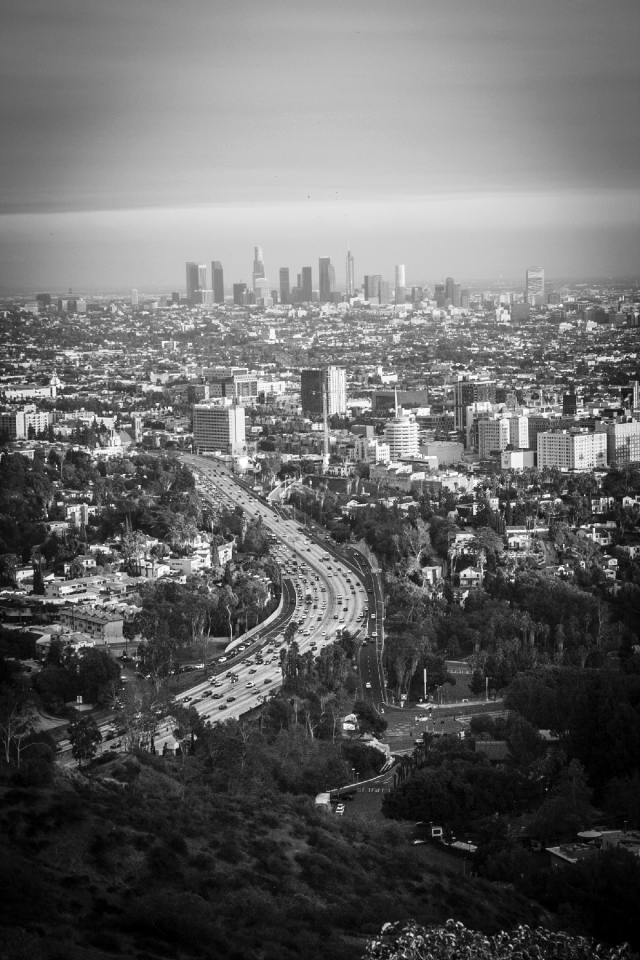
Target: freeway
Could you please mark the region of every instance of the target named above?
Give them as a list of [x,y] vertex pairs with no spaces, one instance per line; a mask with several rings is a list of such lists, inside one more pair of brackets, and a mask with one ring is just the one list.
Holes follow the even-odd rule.
[[[303,526],[257,497],[219,461],[196,455],[182,454],[180,458],[195,472],[201,495],[231,508],[240,506],[249,519],[261,517],[265,528],[275,540],[271,549],[283,572],[283,585],[289,580],[292,601],[279,619],[227,654],[227,662],[218,661],[219,672],[180,695],[177,701],[191,706],[212,723],[238,717],[256,707],[282,684],[279,655],[284,642],[282,630],[286,620],[295,619],[298,625],[296,640],[302,653],[312,651],[315,655],[325,646],[335,640],[338,630],[345,629],[363,638],[369,625],[374,633],[376,608],[372,574],[351,558],[340,557],[319,538],[309,536]],[[361,659],[362,675],[362,693],[369,692],[370,659],[368,655]],[[170,734],[166,724],[159,731],[155,741],[156,749],[161,749]]]
[[[238,717],[256,708],[281,685],[280,650],[285,646],[283,632],[285,626],[292,618],[298,625],[296,640],[301,652],[311,651],[315,654],[335,640],[339,630],[346,629],[359,640],[358,661],[361,694],[379,709],[386,699],[381,664],[383,636],[383,605],[379,582],[365,557],[352,548],[339,551],[328,544],[321,529],[310,530],[288,515],[285,510],[273,508],[237,479],[221,462],[197,455],[183,454],[180,458],[194,471],[201,496],[232,509],[240,506],[249,519],[260,517],[272,538],[272,552],[282,571],[283,604],[281,612],[270,624],[227,650],[226,656],[213,663],[213,675],[178,695],[177,702],[195,708],[200,715],[212,723]],[[160,722],[154,741],[159,752],[171,737],[171,723]],[[104,751],[119,743],[112,733],[112,720],[100,724]],[[60,760],[70,760],[67,740],[60,743],[63,753]]]

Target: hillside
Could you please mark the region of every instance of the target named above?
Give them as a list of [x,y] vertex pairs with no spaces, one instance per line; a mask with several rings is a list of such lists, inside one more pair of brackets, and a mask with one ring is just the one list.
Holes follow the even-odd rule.
[[57,769],[51,784],[22,787],[4,778],[0,790],[0,861],[4,906],[0,937],[2,958],[38,960],[94,960],[115,955],[150,960],[157,958],[233,958],[353,960],[363,955],[366,937],[378,932],[383,922],[411,918],[424,924],[445,922],[452,915],[470,927],[489,933],[524,922],[535,925],[542,911],[518,894],[424,861],[423,849],[410,846],[404,827],[317,813],[309,796],[286,794],[258,782],[239,793],[215,790],[205,768],[193,760],[168,760],[142,755],[109,761],[88,775]]

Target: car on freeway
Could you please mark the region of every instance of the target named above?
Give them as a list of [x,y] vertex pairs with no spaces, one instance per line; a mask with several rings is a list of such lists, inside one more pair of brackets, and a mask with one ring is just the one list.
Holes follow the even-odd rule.
[[249,681],[246,683],[246,687],[249,688],[254,686],[255,685],[254,681]]
[[187,696],[183,698],[183,703],[186,703],[191,702],[192,698],[191,696]]
[[272,681],[272,679],[270,678],[265,678],[263,682],[265,684],[270,684]]
[[251,675],[257,673],[256,668],[252,668],[247,672]]
[[219,663],[223,663],[227,662],[228,657],[222,656],[224,657],[220,657],[217,662]]
[[219,700],[217,699],[222,699],[223,695],[222,693],[216,693],[214,694],[213,695],[213,699]]
[[223,703],[218,706],[218,710],[222,711],[227,709],[227,705],[224,703]]
[[370,682],[368,680],[365,685],[365,688],[369,690],[372,689],[372,686]]

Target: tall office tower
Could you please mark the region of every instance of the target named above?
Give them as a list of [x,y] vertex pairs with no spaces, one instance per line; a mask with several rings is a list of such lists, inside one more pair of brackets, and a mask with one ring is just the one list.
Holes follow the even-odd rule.
[[563,394],[563,399],[562,412],[563,416],[575,416],[577,412],[577,397],[575,392],[575,388],[570,388],[568,393]]
[[395,270],[395,304],[401,304],[405,303],[406,297],[406,288],[405,265],[396,265]]
[[180,296],[179,292],[175,291],[171,293],[171,303],[174,304],[179,304],[180,302]]
[[212,307],[214,304],[214,291],[210,289],[201,289],[199,293],[200,301],[201,304],[208,307]]
[[195,304],[197,302],[197,293],[200,287],[199,278],[199,267],[197,263],[193,262],[188,262],[186,265],[186,297],[189,304]]
[[138,306],[139,302],[139,297],[137,288],[132,288],[131,293],[131,306]]
[[392,298],[391,293],[391,287],[390,282],[381,279],[379,288],[380,290],[380,295],[379,299],[381,304],[389,304]]
[[254,278],[254,292],[256,301],[262,301],[262,305],[264,306],[271,305],[266,303],[267,300],[271,301],[269,281],[266,277],[261,278]]
[[436,301],[436,306],[440,309],[444,308],[445,304],[446,292],[444,284],[435,284],[434,291],[434,298]]
[[454,297],[454,292],[455,282],[452,277],[447,277],[445,281],[445,302],[449,302],[444,304],[446,305],[450,304],[453,305]]
[[458,283],[454,283],[453,290],[453,306],[458,309],[461,305],[461,285]]
[[214,300],[215,304],[224,304],[225,300],[224,291],[224,281],[223,268],[220,261],[212,261],[211,267],[212,275],[212,284]]
[[470,309],[470,290],[466,289],[461,289],[460,292],[460,305],[459,303],[461,309]]
[[279,283],[280,291],[279,289],[280,302],[284,304],[290,303],[291,297],[290,287],[289,268],[280,268],[279,273]]
[[311,302],[313,298],[312,273],[312,267],[303,267],[301,273],[301,280],[302,298],[303,302]]
[[323,390],[327,395],[327,412],[329,416],[346,412],[346,372],[344,368],[329,365],[326,369],[302,369],[301,374],[301,402],[304,414],[323,416]]
[[234,404],[223,404],[210,402],[193,405],[193,424],[194,446],[197,452],[212,451],[219,451],[224,454],[238,455],[246,452],[245,413],[244,407]]
[[466,408],[475,402],[488,402],[495,403],[496,397],[496,381],[472,381],[462,380],[454,384],[454,423],[456,431],[466,429]]
[[247,304],[247,287],[246,283],[237,283],[233,285],[233,299],[234,305],[239,305],[243,306]]
[[264,266],[262,248],[257,245],[254,249],[253,276],[253,288],[255,293],[257,280],[265,278],[265,268]]
[[346,291],[347,297],[353,297],[355,292],[354,258],[349,249],[348,250],[346,260]]
[[332,270],[329,256],[319,258],[319,296],[320,302],[331,302],[332,287],[330,274]]
[[207,269],[206,264],[198,264],[198,285],[201,290],[207,289]]
[[364,296],[365,300],[370,301],[376,300],[380,303],[381,293],[381,285],[382,279],[381,275],[365,275],[364,280]]
[[384,424],[384,439],[389,448],[390,457],[392,461],[397,460],[402,457],[412,457],[417,455],[419,447],[419,441],[418,426],[414,415],[403,414],[400,408],[395,417]]
[[544,303],[545,291],[544,269],[534,266],[526,269],[526,299],[529,304],[538,305]]

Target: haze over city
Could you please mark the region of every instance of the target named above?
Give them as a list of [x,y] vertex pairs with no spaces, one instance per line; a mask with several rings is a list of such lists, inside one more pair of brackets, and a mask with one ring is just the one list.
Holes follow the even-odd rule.
[[357,277],[376,272],[391,277],[395,263],[405,263],[409,282],[434,282],[453,272],[460,277],[522,277],[526,264],[544,262],[548,276],[629,276],[636,272],[640,247],[638,8],[636,0],[507,3],[497,0],[319,3],[191,2],[187,6],[146,0],[87,6],[75,0],[5,3],[0,71],[4,137],[0,157],[1,289],[172,289],[183,285],[184,261],[220,259],[230,280],[250,279],[252,246],[263,245],[268,274],[330,256],[341,284],[347,242],[355,253]]

